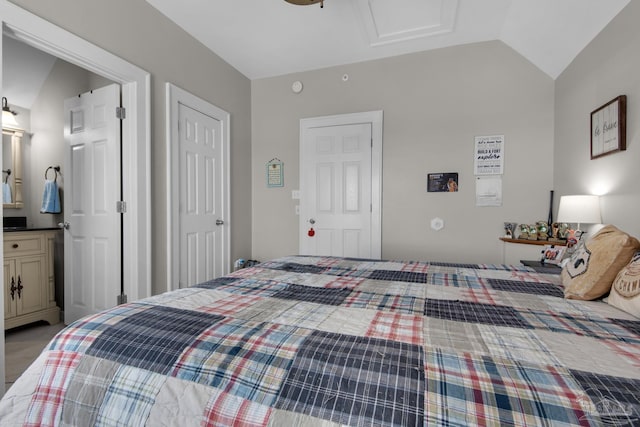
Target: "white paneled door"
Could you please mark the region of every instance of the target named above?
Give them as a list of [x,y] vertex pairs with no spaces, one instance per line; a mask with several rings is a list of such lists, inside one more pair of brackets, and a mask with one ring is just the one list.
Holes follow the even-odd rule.
[[357,123],[331,126],[308,127],[301,130],[301,186],[300,249],[302,254],[370,258],[380,256],[372,249],[376,246],[372,239],[372,123]]
[[223,126],[221,121],[180,103],[179,108],[179,222],[180,259],[179,266],[179,287],[186,287],[221,276],[224,268],[224,218],[223,211],[225,191],[223,173]]
[[84,316],[115,306],[121,289],[121,219],[116,207],[120,196],[120,121],[116,115],[116,109],[120,104],[120,87],[117,83],[64,100],[66,155],[62,172],[65,178],[64,207],[65,228],[64,235],[65,260],[64,311],[66,325]]

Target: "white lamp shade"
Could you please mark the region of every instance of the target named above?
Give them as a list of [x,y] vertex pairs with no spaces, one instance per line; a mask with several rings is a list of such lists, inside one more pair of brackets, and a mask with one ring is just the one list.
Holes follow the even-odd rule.
[[11,112],[6,111],[2,111],[2,126],[6,128],[11,128],[15,129],[20,127],[16,120],[14,116]]
[[601,219],[599,197],[594,195],[570,195],[561,197],[557,219],[558,222],[565,223],[578,223],[597,224],[601,223]]

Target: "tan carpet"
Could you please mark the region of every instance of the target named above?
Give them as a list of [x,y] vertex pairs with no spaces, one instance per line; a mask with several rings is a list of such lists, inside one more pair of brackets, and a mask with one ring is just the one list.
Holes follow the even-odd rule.
[[37,323],[32,325],[15,328],[5,332],[5,389],[6,391],[24,371],[37,357],[50,340],[65,326],[62,322],[55,325],[49,325],[45,323]]

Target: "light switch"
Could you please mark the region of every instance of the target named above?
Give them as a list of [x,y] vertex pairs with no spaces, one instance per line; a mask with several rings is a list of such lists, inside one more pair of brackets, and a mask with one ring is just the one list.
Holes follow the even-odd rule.
[[297,200],[301,199],[300,198],[300,191],[298,190],[292,190],[292,199]]

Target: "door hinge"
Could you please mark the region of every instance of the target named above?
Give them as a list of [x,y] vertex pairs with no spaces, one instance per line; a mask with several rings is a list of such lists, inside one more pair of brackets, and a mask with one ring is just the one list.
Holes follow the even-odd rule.
[[119,305],[127,303],[127,295],[125,294],[121,294],[117,296],[117,304]]
[[116,107],[116,118],[122,120],[126,118],[126,111],[125,107]]
[[116,212],[119,213],[126,213],[126,202],[124,201],[117,201],[116,204]]

